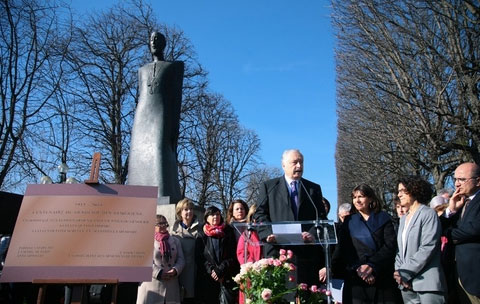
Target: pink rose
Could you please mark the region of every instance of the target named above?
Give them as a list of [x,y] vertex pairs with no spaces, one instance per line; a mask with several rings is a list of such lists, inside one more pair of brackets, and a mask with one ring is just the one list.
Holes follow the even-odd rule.
[[314,293],[318,291],[318,287],[316,285],[312,285],[310,288],[311,292],[315,292]]
[[293,256],[293,252],[291,250],[287,250],[287,253],[286,254],[288,259],[291,259]]
[[270,299],[272,295],[272,290],[271,290],[267,288],[263,290],[261,294],[262,299],[266,301]]
[[280,255],[279,258],[279,259],[281,262],[285,262],[287,259],[288,258],[284,255]]
[[284,249],[280,249],[279,252],[280,255],[285,255],[286,254],[286,250]]
[[234,277],[234,281],[238,284],[240,284],[242,277],[242,276],[240,273],[238,274]]
[[326,290],[325,293],[327,296],[331,296],[331,294],[332,294],[330,290]]
[[262,268],[266,268],[269,264],[268,260],[266,259],[262,259],[258,261],[258,262],[261,267]]
[[289,276],[288,279],[289,282],[294,282],[295,278],[293,276]]
[[273,261],[273,265],[278,267],[279,266],[283,265],[282,264],[282,262],[280,260],[276,259]]
[[289,270],[291,271],[295,271],[296,269],[295,265],[292,263],[290,263],[289,266]]
[[305,283],[300,283],[299,285],[300,289],[306,291],[308,289],[308,285]]

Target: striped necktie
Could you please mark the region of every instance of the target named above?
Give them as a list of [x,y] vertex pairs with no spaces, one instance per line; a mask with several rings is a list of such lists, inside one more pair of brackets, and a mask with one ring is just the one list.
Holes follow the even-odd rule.
[[469,204],[471,200],[469,198],[465,198],[465,202],[462,210],[461,217],[462,219],[464,215],[468,205],[469,205]]

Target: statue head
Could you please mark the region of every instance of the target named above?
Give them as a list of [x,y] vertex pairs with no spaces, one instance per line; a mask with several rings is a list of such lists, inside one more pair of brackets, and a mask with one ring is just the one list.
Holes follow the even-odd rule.
[[150,51],[155,61],[155,59],[160,60],[164,60],[164,56],[163,53],[166,46],[166,39],[164,35],[159,32],[155,31],[151,34],[150,38],[149,47],[150,47]]

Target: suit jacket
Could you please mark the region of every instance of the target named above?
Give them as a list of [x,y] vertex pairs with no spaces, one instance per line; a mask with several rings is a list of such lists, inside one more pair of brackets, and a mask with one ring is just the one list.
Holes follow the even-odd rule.
[[399,273],[404,281],[411,283],[414,291],[420,291],[424,292],[433,291],[446,291],[446,285],[440,258],[441,253],[440,250],[441,225],[437,213],[431,208],[421,204],[420,206],[412,217],[406,231],[406,245],[405,254],[403,254],[403,248],[402,233],[405,226],[406,215],[401,217],[400,222],[397,239],[398,245],[398,250],[395,262],[395,268]]
[[[316,220],[316,211],[307,194],[308,193],[312,199],[318,211],[318,215],[319,219],[326,219],[325,209],[322,200],[322,193],[319,185],[302,178],[301,182],[304,186],[303,188],[301,184],[298,185],[298,218],[295,219],[294,214],[291,208],[290,196],[285,177],[281,176],[267,181],[260,186],[256,212],[254,216],[256,222],[270,222],[291,221],[300,220],[298,221]],[[259,235],[261,240],[265,240],[268,235],[271,234],[271,229],[259,229]]]
[[[301,182],[298,186],[298,218],[295,219],[291,206],[290,197],[285,177],[281,176],[267,181],[262,184],[259,189],[260,193],[256,211],[254,218],[257,222],[270,223],[268,222],[316,220],[317,210],[319,219],[326,219],[326,214],[322,199],[322,193],[319,185],[302,178]],[[318,270],[323,266],[324,260],[321,246],[292,246],[285,249],[289,248],[294,251],[294,262],[297,266],[297,276],[298,282],[306,283],[310,285],[314,284],[318,284]],[[273,246],[270,244],[264,244],[264,253],[266,257],[278,256],[278,252],[279,246]],[[271,227],[259,227],[258,232],[260,240],[265,241],[266,237],[272,233]],[[303,231],[308,231],[314,234],[313,224],[312,227],[303,227]],[[307,194],[309,194],[315,205],[314,207]]]
[[480,275],[480,262],[479,258],[480,254],[480,194],[477,194],[467,206],[463,218],[460,217],[462,210],[459,210],[455,216],[447,220],[450,224],[450,228],[447,232],[447,236],[452,240],[455,245],[455,256],[458,275],[464,288],[471,294],[480,297],[480,282],[478,279]]

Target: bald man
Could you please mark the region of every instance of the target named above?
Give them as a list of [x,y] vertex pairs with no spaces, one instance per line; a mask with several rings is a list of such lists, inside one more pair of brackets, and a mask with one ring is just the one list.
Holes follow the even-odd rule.
[[480,262],[480,221],[480,166],[474,163],[463,163],[456,168],[454,176],[455,186],[455,191],[449,201],[449,206],[445,212],[445,217],[448,218],[448,226],[447,235],[453,242],[455,246],[455,257],[460,285],[467,295],[471,303],[480,303]]

